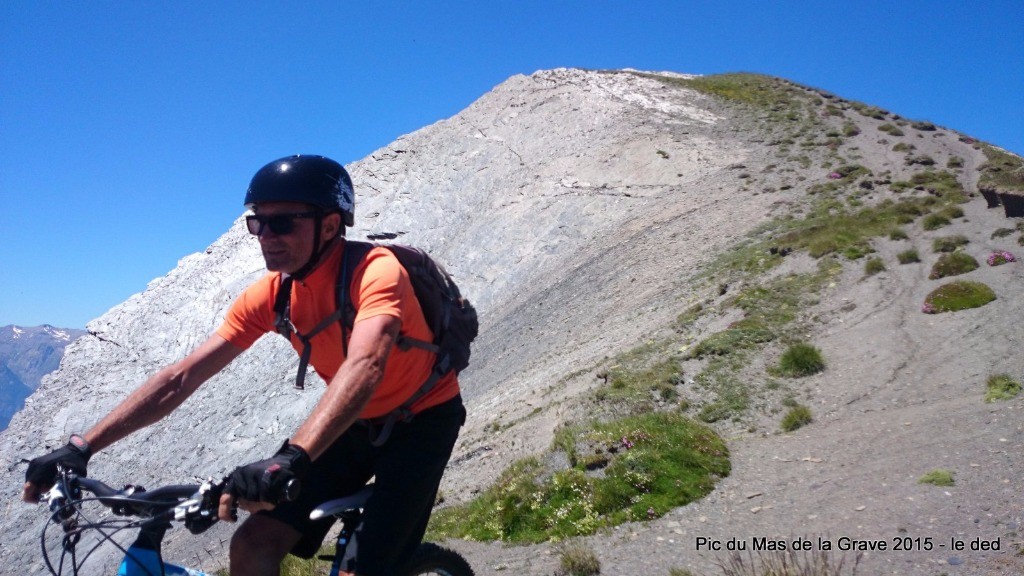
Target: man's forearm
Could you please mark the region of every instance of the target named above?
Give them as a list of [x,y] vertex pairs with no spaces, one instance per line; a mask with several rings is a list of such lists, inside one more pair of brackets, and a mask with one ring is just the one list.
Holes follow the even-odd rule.
[[242,350],[215,334],[181,361],[161,370],[148,379],[144,384],[134,391],[109,414],[84,435],[94,453],[140,429],[157,422],[183,403],[204,382],[229,364]]
[[339,371],[339,376],[334,379],[310,415],[297,431],[290,442],[303,448],[314,461],[346,430],[354,423],[374,392],[381,379],[382,367],[372,366],[373,362],[368,359],[361,362],[346,362]]
[[191,393],[182,386],[182,374],[175,372],[174,367],[168,367],[155,374],[140,387],[134,391],[105,417],[84,435],[94,453],[101,450],[136,431],[157,422],[171,412],[188,398]]
[[300,446],[314,461],[346,430],[353,424],[377,388],[383,377],[383,372],[400,327],[400,319],[389,316],[375,316],[357,323],[353,331],[348,351],[349,355],[331,380],[326,391],[311,414],[295,433],[290,443]]

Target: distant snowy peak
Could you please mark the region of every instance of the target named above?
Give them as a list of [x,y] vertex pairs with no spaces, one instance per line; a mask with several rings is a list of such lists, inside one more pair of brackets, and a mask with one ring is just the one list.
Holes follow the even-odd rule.
[[66,330],[57,328],[47,325],[42,326],[44,333],[48,334],[55,339],[61,341],[66,342],[70,342],[73,336]]
[[53,327],[47,323],[39,326],[33,327],[10,325],[0,328],[0,342],[7,342],[31,340],[38,340],[47,341],[64,346],[87,332],[85,330]]

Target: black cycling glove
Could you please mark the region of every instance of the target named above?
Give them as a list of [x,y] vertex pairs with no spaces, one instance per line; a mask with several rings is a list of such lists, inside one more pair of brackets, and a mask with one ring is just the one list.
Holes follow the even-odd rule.
[[273,457],[237,468],[228,476],[227,491],[237,497],[254,502],[258,501],[277,504],[283,501],[291,501],[297,497],[299,485],[308,472],[311,464],[310,456],[300,447],[285,441],[284,445]]
[[26,473],[26,481],[40,487],[47,487],[54,484],[57,473],[57,465],[59,464],[81,476],[87,476],[87,464],[92,452],[85,439],[77,435],[72,435],[68,444],[46,455],[30,460]]

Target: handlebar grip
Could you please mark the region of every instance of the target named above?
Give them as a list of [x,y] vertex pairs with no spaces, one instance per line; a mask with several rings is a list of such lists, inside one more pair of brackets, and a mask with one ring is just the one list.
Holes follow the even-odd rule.
[[281,494],[281,502],[292,502],[296,500],[301,492],[301,481],[296,478],[291,478],[285,485]]

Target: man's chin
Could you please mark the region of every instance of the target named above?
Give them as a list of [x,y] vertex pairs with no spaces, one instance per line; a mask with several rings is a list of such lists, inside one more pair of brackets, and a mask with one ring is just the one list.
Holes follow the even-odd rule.
[[292,269],[287,263],[279,261],[273,259],[269,259],[265,257],[265,263],[266,267],[269,272],[276,272],[289,273]]

